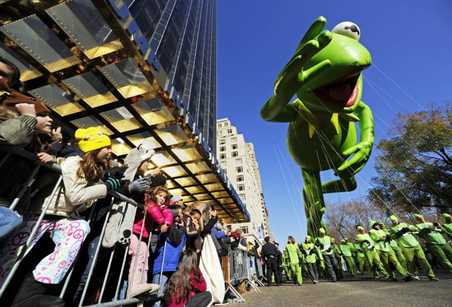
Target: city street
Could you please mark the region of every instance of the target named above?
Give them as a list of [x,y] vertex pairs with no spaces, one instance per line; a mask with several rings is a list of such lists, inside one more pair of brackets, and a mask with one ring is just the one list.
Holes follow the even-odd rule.
[[242,304],[233,304],[227,305],[233,307],[242,307],[249,306],[270,307],[277,306],[281,307],[294,306],[320,306],[324,307],[343,306],[392,306],[396,307],[411,306],[426,306],[430,307],[443,306],[452,306],[452,276],[445,276],[438,282],[432,282],[425,280],[407,283],[403,282],[356,281],[346,281],[334,283],[324,282],[314,285],[308,282],[301,287],[290,285],[284,285],[279,287],[261,288],[262,293],[250,292],[244,295],[246,303]]

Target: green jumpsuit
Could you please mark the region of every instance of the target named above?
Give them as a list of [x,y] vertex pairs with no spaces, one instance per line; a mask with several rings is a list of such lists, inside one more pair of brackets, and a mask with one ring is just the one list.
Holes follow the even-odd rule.
[[414,225],[419,231],[419,235],[426,240],[428,248],[432,254],[441,265],[445,269],[452,272],[452,248],[445,239],[441,233],[441,229],[435,227],[433,223],[429,222],[425,222]]
[[394,266],[397,271],[403,278],[407,277],[408,273],[406,269],[400,264],[394,251],[391,247],[389,241],[389,234],[386,230],[380,229],[370,229],[369,233],[371,237],[375,242],[375,247],[385,268],[388,273],[394,277],[394,273],[390,266],[390,262]]
[[323,262],[321,253],[317,246],[315,246],[315,244],[311,242],[305,242],[302,246],[303,250],[305,254],[304,260],[305,264],[305,267],[310,276],[313,283],[317,283],[319,278],[319,275],[317,267],[317,262],[321,263],[322,262]]
[[292,279],[291,278],[291,273],[290,266],[289,262],[288,255],[285,254],[287,253],[283,253],[282,262],[282,266],[288,280]]
[[361,247],[359,243],[354,243],[353,245],[355,253],[356,253],[356,261],[359,272],[362,274],[365,272],[367,265],[367,263],[366,256]]
[[442,215],[444,222],[441,226],[444,232],[448,237],[449,240],[452,240],[452,218],[449,214],[445,213],[442,214]]
[[352,255],[353,245],[353,243],[347,242],[342,242],[339,246],[342,255],[345,260],[347,267],[348,272],[352,274],[353,277],[356,273],[356,265]]
[[376,277],[383,276],[383,278],[388,278],[389,276],[384,267],[382,263],[378,253],[375,248],[375,243],[367,233],[361,233],[363,234],[357,233],[355,240],[360,244],[361,248],[364,252],[371,269]]
[[301,260],[303,259],[303,255],[300,250],[297,244],[295,243],[288,243],[284,251],[284,254],[288,262],[290,268],[291,274],[293,277],[294,283],[299,284],[297,285],[302,285],[303,279],[302,281],[301,266]]
[[395,253],[400,264],[407,270],[407,265],[405,257],[401,249],[396,240],[395,240],[391,238],[390,241],[390,245],[392,249]]
[[414,269],[415,259],[427,272],[427,276],[431,279],[436,279],[435,275],[430,265],[420,244],[411,232],[416,232],[417,228],[411,225],[404,223],[398,223],[391,227],[390,231],[392,238],[396,239],[398,244],[401,248],[404,255],[407,263],[407,267],[411,273],[414,273]]
[[338,265],[337,260],[334,254],[331,237],[325,234],[322,236],[317,237],[315,242],[316,246],[318,246],[320,251],[322,255],[323,260],[321,264],[322,269],[326,269],[332,281],[336,282],[337,278],[337,274],[336,273]]

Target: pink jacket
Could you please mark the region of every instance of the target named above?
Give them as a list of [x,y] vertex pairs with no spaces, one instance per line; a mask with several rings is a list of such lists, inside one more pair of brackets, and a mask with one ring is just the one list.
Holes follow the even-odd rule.
[[159,225],[167,224],[168,225],[173,225],[173,215],[170,210],[166,206],[166,204],[160,205],[156,203],[152,200],[146,196],[145,198],[146,216],[146,223],[144,224],[144,219],[140,218],[134,223],[133,230],[134,233],[139,236],[141,232],[143,225],[144,226],[142,238],[148,238],[151,231],[150,226],[152,221],[156,222]]

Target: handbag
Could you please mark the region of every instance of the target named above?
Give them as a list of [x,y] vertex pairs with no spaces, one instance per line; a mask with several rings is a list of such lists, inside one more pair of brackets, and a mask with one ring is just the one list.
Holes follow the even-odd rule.
[[129,203],[125,202],[121,202],[117,204],[113,204],[110,214],[111,214],[108,222],[107,223],[103,239],[102,240],[102,246],[106,248],[111,248],[117,243],[124,245],[128,245],[129,244],[136,213],[137,208],[133,205]]

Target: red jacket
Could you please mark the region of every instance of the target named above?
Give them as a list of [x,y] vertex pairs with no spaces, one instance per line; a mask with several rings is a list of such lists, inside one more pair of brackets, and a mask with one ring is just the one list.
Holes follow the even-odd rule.
[[177,303],[177,301],[176,297],[172,298],[170,302],[167,307],[184,307],[192,297],[194,297],[197,293],[201,293],[206,291],[207,287],[206,282],[200,270],[198,269],[197,268],[199,275],[200,279],[201,280],[197,281],[194,275],[194,272],[192,272],[190,277],[190,281],[192,288],[189,294],[189,295],[188,299],[184,299]]
[[168,204],[159,205],[149,198],[147,194],[145,196],[146,218],[146,223],[144,223],[144,219],[140,218],[134,223],[133,232],[139,236],[141,232],[143,225],[144,225],[143,233],[142,238],[148,238],[151,230],[150,227],[151,222],[154,221],[159,225],[167,224],[168,225],[173,225],[173,216],[170,210],[165,206]]

